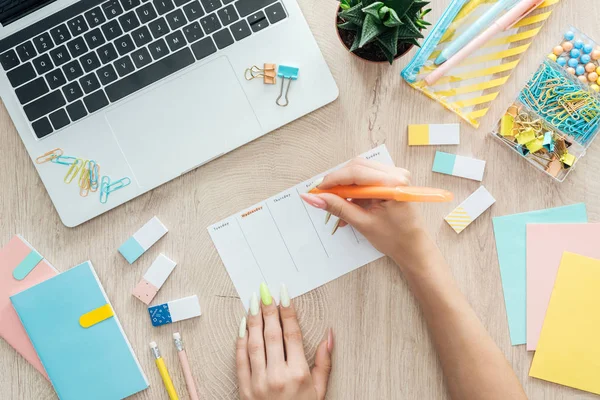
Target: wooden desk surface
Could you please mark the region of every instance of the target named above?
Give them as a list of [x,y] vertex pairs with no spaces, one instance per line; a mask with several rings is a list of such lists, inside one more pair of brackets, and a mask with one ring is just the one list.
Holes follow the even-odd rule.
[[[208,225],[384,142],[398,165],[411,169],[415,185],[450,188],[459,202],[476,189],[480,183],[431,173],[431,164],[436,148],[408,148],[406,129],[408,123],[454,123],[460,120],[409,87],[398,75],[415,51],[392,66],[368,64],[348,55],[338,40],[332,20],[337,3],[332,0],[300,0],[301,7],[339,86],[341,95],[336,102],[77,228],[63,227],[4,107],[0,107],[0,243],[5,244],[15,232],[23,235],[61,271],[91,258],[152,386],[134,399],[167,399],[148,347],[150,340],[157,340],[181,394],[187,393],[171,339],[175,330],[182,332],[202,399],[237,399],[234,347],[239,321],[245,311],[205,229]],[[597,173],[600,162],[600,142],[595,143],[566,182],[560,185],[539,173],[488,136],[489,128],[570,23],[593,37],[599,38],[600,1],[594,0],[562,1],[476,131],[463,122],[459,153],[488,161],[484,184],[497,199],[497,204],[458,237],[442,219],[453,206],[422,206],[426,222],[451,267],[459,285],[510,362],[531,399],[596,398],[581,392],[527,377],[532,357],[523,346],[511,347],[492,229],[492,217],[585,201],[592,222],[600,219],[600,183]],[[337,335],[329,399],[442,399],[447,397],[443,376],[419,309],[395,265],[385,258],[328,284],[296,300],[305,337],[305,348],[312,360],[316,345],[330,325]],[[171,256],[180,264],[155,299],[157,303],[198,293],[204,316],[158,329],[150,327],[145,307],[129,293],[159,251]],[[0,397],[4,399],[55,399],[51,386],[6,343],[0,340]],[[171,229],[168,235],[131,267],[116,251],[121,243],[155,214]],[[433,0],[431,21],[437,20],[450,0]]]

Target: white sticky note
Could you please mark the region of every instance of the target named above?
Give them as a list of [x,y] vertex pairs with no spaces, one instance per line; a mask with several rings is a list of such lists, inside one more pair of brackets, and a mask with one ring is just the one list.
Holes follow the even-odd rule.
[[484,186],[481,186],[453,211],[449,215],[445,217],[445,221],[458,233],[460,233],[476,219],[495,203],[496,201],[490,193],[486,190]]
[[145,251],[149,249],[153,245],[169,231],[156,216],[155,216],[139,230],[133,235],[134,239],[140,244]]
[[467,157],[447,153],[438,151],[435,156],[433,167],[433,172],[441,173],[478,181],[482,181],[484,175],[486,163],[485,161]]
[[409,125],[409,145],[412,146],[435,145],[456,145],[460,144],[460,124],[424,124],[422,125]]
[[173,261],[161,253],[155,260],[147,271],[144,275],[144,279],[153,285],[158,288],[162,287],[164,283],[167,279],[176,266],[176,262]]

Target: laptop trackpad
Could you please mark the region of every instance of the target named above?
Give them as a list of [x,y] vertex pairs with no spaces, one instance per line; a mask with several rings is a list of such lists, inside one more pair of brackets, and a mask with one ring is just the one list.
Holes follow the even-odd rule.
[[[244,143],[260,134],[261,128],[227,58],[221,57],[205,65],[166,83],[108,112],[106,118],[139,184],[143,187],[150,187],[173,178],[180,174],[222,154],[238,143]],[[247,136],[248,140],[239,141]]]

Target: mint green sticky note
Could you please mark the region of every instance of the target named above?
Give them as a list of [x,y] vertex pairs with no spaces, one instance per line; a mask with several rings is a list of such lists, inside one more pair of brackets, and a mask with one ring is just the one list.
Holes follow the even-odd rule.
[[453,174],[454,167],[456,159],[456,155],[438,151],[437,150],[434,160],[432,171],[434,172],[451,175]]
[[533,223],[586,223],[588,219],[585,204],[581,203],[573,205],[493,218],[493,224],[506,309],[511,341],[512,345],[526,344],[526,225]]

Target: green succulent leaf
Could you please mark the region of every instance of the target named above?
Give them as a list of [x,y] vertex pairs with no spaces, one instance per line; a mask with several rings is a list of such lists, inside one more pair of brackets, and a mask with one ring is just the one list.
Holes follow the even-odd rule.
[[416,3],[415,0],[383,0],[386,6],[395,10],[398,15],[400,19],[409,11],[414,3]]
[[408,9],[405,14],[411,16],[419,14],[420,15],[422,9],[430,3],[427,1],[415,1]]
[[377,1],[379,2],[375,2],[368,6],[363,8],[362,11],[366,14],[371,15],[376,18],[380,19],[380,10],[384,7],[384,3]]
[[411,18],[406,15],[401,18],[402,23],[403,23],[404,28],[405,27],[410,31],[414,33],[414,35],[419,35],[417,36],[422,37],[419,28]]
[[387,9],[387,13],[382,17],[380,17],[380,18],[385,26],[392,28],[397,27],[403,24],[399,17],[398,16],[395,10],[392,9],[385,6],[381,9],[385,8]]
[[342,19],[347,22],[351,22],[357,25],[362,26],[366,16],[364,12],[362,12],[362,7],[363,9],[362,3],[358,3],[358,4],[346,10],[342,10],[338,15]]
[[386,52],[392,54],[392,59],[396,56],[397,52],[398,42],[398,37],[399,28],[397,27],[395,28],[389,29],[385,32],[377,37],[376,41],[381,47],[385,48]]
[[362,31],[360,29],[356,31],[356,36],[354,41],[350,49],[351,53],[352,52],[356,50],[360,48],[359,47],[362,35]]
[[339,24],[338,23],[338,28],[351,31],[360,31],[361,29],[361,27],[360,26],[355,24],[352,22],[347,22]]
[[395,54],[392,53],[377,40],[376,44],[381,50],[384,54],[390,65],[392,65],[395,57]]
[[363,7],[367,7],[374,3],[382,1],[380,0],[362,0],[361,2],[363,6]]
[[388,28],[379,21],[378,18],[371,15],[367,15],[365,19],[364,23],[362,27],[362,36],[359,47],[362,47],[387,30]]

